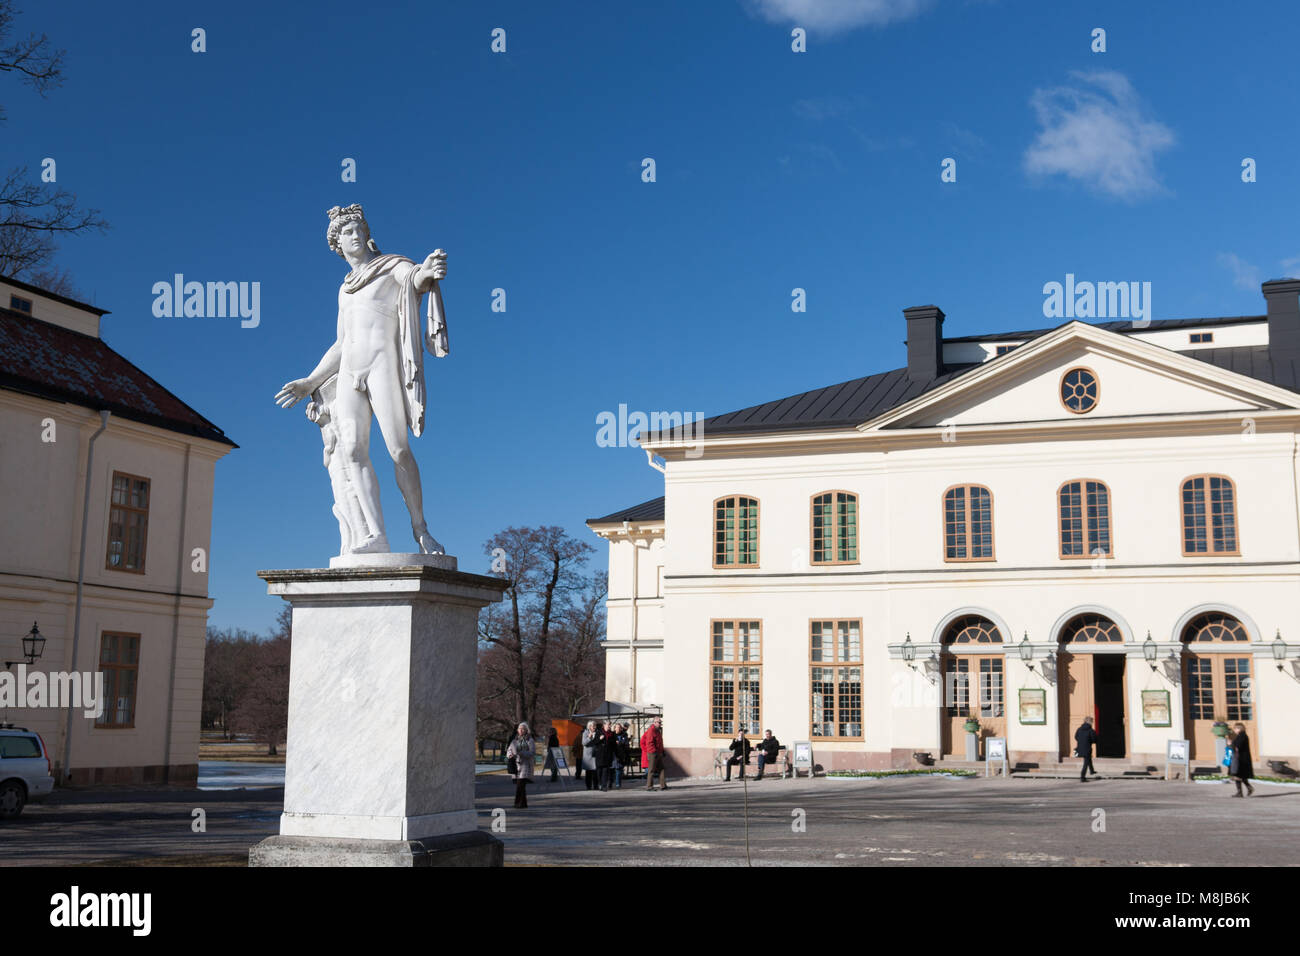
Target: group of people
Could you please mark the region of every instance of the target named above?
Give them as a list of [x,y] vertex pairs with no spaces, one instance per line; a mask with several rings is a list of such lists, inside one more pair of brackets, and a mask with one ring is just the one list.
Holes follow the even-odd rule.
[[575,747],[575,776],[585,776],[587,790],[597,789],[606,792],[612,789],[621,789],[623,768],[630,762],[629,724],[590,720]]
[[[1228,776],[1235,783],[1236,789],[1233,797],[1243,797],[1243,784],[1249,796],[1254,794],[1254,788],[1250,781],[1253,777],[1253,761],[1249,738],[1244,724],[1238,722],[1227,736],[1231,751],[1227,764]],[[1075,733],[1076,746],[1075,755],[1082,758],[1080,781],[1085,783],[1089,775],[1098,776],[1092,762],[1093,748],[1099,738],[1089,715]]]
[[[612,789],[621,789],[624,769],[631,763],[631,741],[628,723],[591,721],[573,747],[574,778],[586,780],[586,789],[607,792]],[[507,773],[516,781],[514,808],[527,808],[526,787],[533,782],[536,748],[527,723],[519,723],[516,735],[507,748]],[[659,779],[659,789],[667,790],[661,717],[655,718],[640,738],[641,767],[647,771],[647,790],[656,790],[655,779]],[[554,749],[560,747],[557,731],[553,727],[548,735],[546,757],[542,772],[550,771],[552,783],[558,779],[559,767],[555,760]]]

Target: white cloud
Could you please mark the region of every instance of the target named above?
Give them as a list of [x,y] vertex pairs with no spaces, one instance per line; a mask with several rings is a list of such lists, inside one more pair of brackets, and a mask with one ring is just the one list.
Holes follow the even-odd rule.
[[1023,158],[1027,173],[1041,176],[1062,174],[1104,194],[1130,200],[1164,191],[1155,170],[1155,155],[1175,143],[1173,130],[1146,114],[1129,80],[1117,72],[1102,71],[1089,73],[1071,72],[1076,84],[1034,91],[1030,101],[1042,128]]
[[915,17],[931,6],[935,0],[746,0],[750,8],[771,22],[787,22],[794,26],[802,26],[812,32],[830,34],[841,32],[864,26],[881,26]]
[[807,98],[796,100],[793,109],[797,116],[816,122],[840,117],[856,112],[867,103],[866,97],[859,94],[851,96],[833,95]]
[[1233,253],[1219,253],[1218,258],[1219,265],[1229,269],[1233,272],[1233,283],[1236,287],[1248,290],[1258,291],[1262,281],[1259,268],[1246,262]]
[[1296,256],[1280,261],[1284,271],[1284,275],[1289,277],[1300,275],[1300,256]]

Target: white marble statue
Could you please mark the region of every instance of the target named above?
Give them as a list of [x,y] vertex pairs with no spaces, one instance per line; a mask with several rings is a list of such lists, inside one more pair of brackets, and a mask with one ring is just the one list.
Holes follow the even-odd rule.
[[[373,414],[396,469],[396,479],[411,518],[413,535],[422,554],[444,554],[444,548],[429,534],[424,517],[419,469],[409,447],[408,429],[417,437],[423,432],[425,409],[423,349],[439,357],[448,355],[447,327],[438,281],[446,276],[446,254],[438,248],[420,264],[397,254],[382,255],[372,238],[361,205],[329,209],[328,244],[352,267],[339,290],[337,338],[310,376],[289,382],[276,394],[277,405],[286,409],[311,396],[315,400],[307,415],[319,424],[324,414],[323,436],[345,554],[388,553],[377,478],[368,452]],[[426,326],[421,334],[418,303],[429,292]],[[337,377],[332,396],[326,383]]]

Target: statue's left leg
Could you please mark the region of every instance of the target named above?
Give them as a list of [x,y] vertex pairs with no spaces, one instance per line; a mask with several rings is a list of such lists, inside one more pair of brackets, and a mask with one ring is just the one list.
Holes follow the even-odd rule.
[[369,392],[373,411],[387,448],[394,462],[396,480],[411,518],[413,534],[421,553],[444,554],[444,549],[428,532],[423,511],[421,480],[418,465],[410,449],[407,423],[400,381],[396,368],[381,364],[373,368],[369,381]]

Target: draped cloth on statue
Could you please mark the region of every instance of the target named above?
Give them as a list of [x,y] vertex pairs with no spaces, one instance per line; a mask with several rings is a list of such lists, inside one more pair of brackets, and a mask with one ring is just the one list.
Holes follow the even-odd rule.
[[415,287],[415,263],[402,255],[389,254],[378,256],[360,268],[349,273],[341,286],[344,293],[352,294],[376,280],[391,273],[403,263],[413,267],[406,270],[400,282],[397,309],[401,355],[403,393],[407,422],[413,434],[418,438],[423,432],[426,394],[423,372],[423,352],[425,347],[437,357],[445,357],[449,352],[447,326],[433,306],[435,291],[431,291],[426,316],[426,334],[421,337],[418,318],[421,293]]

